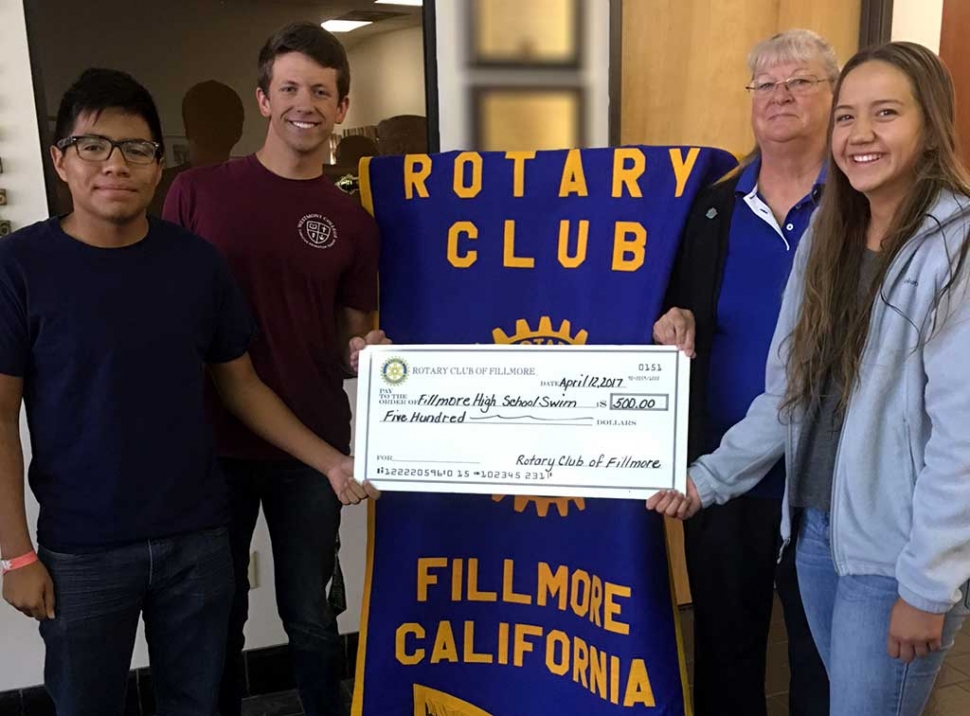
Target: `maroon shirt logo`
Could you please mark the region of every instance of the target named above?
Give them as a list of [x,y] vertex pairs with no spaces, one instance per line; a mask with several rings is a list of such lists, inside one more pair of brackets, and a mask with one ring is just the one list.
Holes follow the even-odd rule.
[[301,219],[298,225],[298,232],[303,241],[314,248],[328,249],[336,243],[337,233],[334,223],[329,219],[320,214],[308,214]]

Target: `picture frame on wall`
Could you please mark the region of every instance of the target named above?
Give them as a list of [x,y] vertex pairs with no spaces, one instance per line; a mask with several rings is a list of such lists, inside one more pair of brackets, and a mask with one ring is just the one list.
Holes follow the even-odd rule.
[[582,58],[582,32],[580,0],[531,0],[525,7],[520,0],[466,0],[468,6],[469,52],[469,64],[478,67],[504,67],[545,69],[579,69]]
[[188,141],[186,137],[181,135],[170,135],[164,137],[165,147],[165,161],[166,167],[174,167],[189,163],[189,158]]
[[585,146],[585,100],[582,88],[570,86],[531,86],[473,87],[471,95],[474,148],[480,151],[505,151],[565,149]]

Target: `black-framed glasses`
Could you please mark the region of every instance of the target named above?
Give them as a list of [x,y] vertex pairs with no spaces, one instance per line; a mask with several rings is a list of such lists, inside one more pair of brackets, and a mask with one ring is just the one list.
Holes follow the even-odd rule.
[[116,147],[125,159],[129,164],[147,165],[156,161],[160,155],[161,146],[158,142],[143,140],[129,140],[115,141],[99,135],[78,135],[68,137],[56,143],[57,148],[64,152],[70,145],[74,146],[80,158],[89,161],[107,161]]
[[826,78],[820,79],[812,75],[798,75],[779,82],[771,81],[753,82],[744,88],[750,92],[757,98],[766,98],[771,96],[779,85],[784,85],[789,93],[798,96],[809,94],[821,83],[830,81]]

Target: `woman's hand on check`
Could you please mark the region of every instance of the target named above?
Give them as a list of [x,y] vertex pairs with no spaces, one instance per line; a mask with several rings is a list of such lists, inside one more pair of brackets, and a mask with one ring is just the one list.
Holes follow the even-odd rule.
[[646,501],[646,508],[672,518],[683,520],[690,518],[700,510],[702,505],[695,485],[692,479],[688,474],[687,479],[687,492],[686,496],[674,490],[664,490],[658,492]]
[[671,309],[655,322],[653,329],[653,338],[659,345],[673,345],[682,351],[690,358],[695,358],[695,339],[696,327],[693,313],[689,310],[675,307]]

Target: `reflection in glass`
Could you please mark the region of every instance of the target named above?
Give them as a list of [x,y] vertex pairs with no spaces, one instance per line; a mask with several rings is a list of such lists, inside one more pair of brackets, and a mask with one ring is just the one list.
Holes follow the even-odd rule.
[[489,151],[537,150],[573,148],[583,145],[582,126],[582,96],[580,90],[572,88],[513,88],[493,89],[479,88],[475,93],[476,150]]

